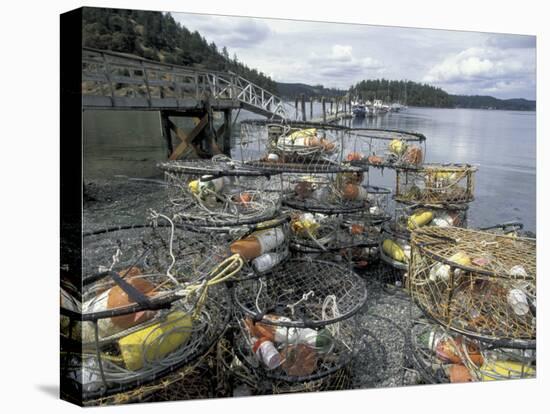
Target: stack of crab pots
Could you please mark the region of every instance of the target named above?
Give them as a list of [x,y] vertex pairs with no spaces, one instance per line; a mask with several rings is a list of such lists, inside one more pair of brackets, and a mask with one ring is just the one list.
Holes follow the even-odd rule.
[[[352,165],[343,156],[348,129],[334,125],[289,122],[278,124],[260,121],[242,121],[241,126],[241,144],[235,156],[242,159],[244,166],[269,174],[280,173],[282,181],[282,208],[289,218],[289,230],[291,259],[259,278],[240,283],[234,290],[235,315],[239,326],[234,349],[238,365],[252,371],[262,379],[263,389],[270,393],[326,388],[345,372],[357,352],[359,336],[355,319],[357,313],[363,309],[366,299],[366,285],[353,269],[366,267],[378,260],[379,229],[375,228],[376,221],[385,216],[389,194],[385,189],[369,186],[366,170]],[[346,381],[335,381],[341,385]]]

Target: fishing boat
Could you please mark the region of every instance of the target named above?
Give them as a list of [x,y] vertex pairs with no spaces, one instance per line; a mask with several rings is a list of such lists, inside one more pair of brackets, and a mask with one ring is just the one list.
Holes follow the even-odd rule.
[[352,112],[354,116],[359,117],[363,117],[367,114],[368,110],[368,109],[364,104],[360,103],[353,103],[352,106]]

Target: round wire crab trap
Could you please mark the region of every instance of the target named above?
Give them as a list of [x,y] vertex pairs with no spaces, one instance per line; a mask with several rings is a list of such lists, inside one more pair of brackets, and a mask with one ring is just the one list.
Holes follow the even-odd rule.
[[[335,174],[299,175],[285,174],[283,178],[285,191],[283,202],[284,206],[294,209],[313,213],[330,214],[343,214],[363,211],[370,208],[368,188],[363,182],[366,175],[362,172],[346,172]],[[377,214],[380,210],[373,209]]]
[[412,232],[412,247],[409,271],[409,287],[411,296],[426,314],[441,324],[459,333],[504,346],[521,348],[534,347],[536,335],[536,243],[534,239],[501,236],[486,232],[451,227],[447,228],[427,227]]
[[424,164],[421,168],[415,169],[405,168],[401,167],[396,169],[396,186],[394,199],[399,202],[410,204],[435,204],[442,205],[467,203],[473,201],[474,197],[474,174],[477,168],[467,164]]
[[533,378],[536,374],[536,351],[532,349],[514,349],[500,348],[468,337],[446,329],[439,325],[431,323],[424,319],[414,321],[411,330],[411,340],[410,359],[416,369],[426,383],[447,383],[485,381],[508,379]]
[[[128,228],[108,229],[91,233],[84,237],[84,274],[81,301],[62,301],[61,313],[70,319],[69,325],[62,334],[62,347],[66,350],[62,370],[69,389],[89,400],[93,400],[128,391],[156,380],[194,361],[208,350],[226,327],[231,309],[227,289],[215,286],[234,277],[242,269],[243,259],[235,255],[226,259],[222,256],[216,257],[217,244],[204,251],[204,239],[189,236],[189,231],[182,236],[169,218],[152,212],[153,222],[162,216],[170,226],[139,226]],[[211,244],[214,239],[208,236],[207,242]]]
[[124,392],[86,401],[84,406],[96,406],[117,405],[133,403],[186,400],[210,398],[215,396],[216,385],[213,380],[215,380],[214,373],[212,368],[213,352],[211,348],[207,353],[188,365],[168,374],[160,379],[152,382]]
[[378,129],[371,129],[353,128],[348,133],[349,135],[347,140],[348,144],[346,148],[345,158],[351,165],[366,168],[370,167],[389,168],[403,167],[414,169],[421,167],[424,161],[426,151],[425,136],[419,133],[396,130]]
[[258,120],[245,120],[241,122],[240,141],[240,147],[235,151],[235,156],[241,159],[246,166],[273,172],[324,173],[358,170],[344,162],[343,155],[344,140],[348,128],[339,125],[288,121],[280,123]]
[[218,359],[223,367],[222,369],[225,375],[224,380],[224,387],[229,389],[224,391],[224,396],[265,395],[270,395],[288,393],[315,392],[341,390],[349,389],[351,384],[351,373],[350,364],[343,367],[324,377],[312,381],[296,382],[288,382],[283,380],[271,379],[261,375],[257,367],[256,361],[250,360],[251,356],[244,355],[234,348],[229,341],[223,339],[218,342]]
[[241,283],[234,290],[235,315],[240,327],[240,333],[236,341],[236,347],[239,353],[263,376],[288,382],[304,382],[322,378],[346,366],[355,355],[359,338],[358,331],[359,327],[355,317],[365,304],[367,295],[366,286],[363,280],[353,272],[334,263],[314,260],[295,259],[288,262],[266,277]]
[[209,227],[232,226],[257,223],[274,218],[280,210],[282,194],[281,179],[279,175],[243,167],[241,163],[231,160],[225,156],[206,160],[168,161],[157,165],[163,171],[168,184],[168,195],[170,202],[169,212],[177,222],[190,226],[202,226]]
[[[136,303],[123,307],[96,311],[83,304],[82,323],[82,349],[66,352],[62,358],[63,379],[74,393],[89,401],[127,392],[163,378],[192,363],[207,352],[222,334],[229,320],[231,309],[228,291],[224,286],[209,289],[208,296],[195,298],[197,303],[190,305],[183,299],[167,297],[161,293],[155,296],[148,296],[144,305]],[[105,296],[109,302],[116,287],[112,287],[105,291],[102,282],[98,282],[84,296],[84,300],[94,306]],[[148,279],[120,278],[131,286],[143,286]],[[97,290],[108,293],[97,295]]]
[[[379,259],[378,247],[380,234],[380,230],[373,226],[366,225],[360,216],[330,216],[294,211],[291,215],[291,249],[295,252],[303,254],[325,254],[333,260],[349,262],[359,268],[363,268],[375,262]],[[339,256],[339,260],[333,256]]]
[[412,230],[426,226],[449,227],[467,227],[467,214],[469,206],[466,204],[459,204],[455,205],[406,205],[395,208],[395,220],[389,224],[395,232],[410,236]]

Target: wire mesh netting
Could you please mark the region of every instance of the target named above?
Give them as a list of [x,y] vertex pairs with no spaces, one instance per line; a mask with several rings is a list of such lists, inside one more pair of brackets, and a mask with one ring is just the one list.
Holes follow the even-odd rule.
[[411,329],[411,341],[410,358],[414,366],[426,383],[448,383],[486,381],[506,379],[533,378],[536,374],[536,353],[534,349],[520,349],[500,348],[484,342],[470,338],[448,330],[443,326],[431,323],[423,318],[413,322]]
[[412,230],[426,226],[449,227],[467,227],[467,220],[468,204],[447,205],[443,206],[439,205],[406,205],[396,206],[395,211],[395,216],[394,221],[389,224],[393,231],[397,232],[409,237]]
[[[212,235],[196,235],[175,226],[169,218],[152,212],[153,226],[142,225],[100,230],[85,235],[83,242],[83,291],[76,297],[63,290],[61,294],[62,370],[67,389],[87,400],[100,398],[127,391],[159,379],[191,363],[206,352],[225,328],[231,311],[227,288],[215,285],[230,279],[239,272],[244,262],[237,256],[227,257],[228,246]],[[162,216],[169,225],[157,223]]]
[[347,128],[342,126],[326,124],[295,122],[273,123],[255,120],[246,120],[241,122],[240,145],[235,151],[235,156],[243,161],[245,165],[267,171],[288,172],[324,173],[346,171],[346,170],[355,171],[360,170],[350,166],[343,157]]
[[334,263],[313,260],[295,259],[287,262],[267,277],[240,283],[234,290],[235,313],[241,330],[236,346],[240,353],[266,377],[294,382],[310,381],[328,375],[348,364],[356,351],[358,326],[354,317],[364,306],[367,294],[364,281],[350,270]]
[[412,297],[429,316],[453,330],[489,341],[520,347],[533,346],[536,335],[536,242],[531,239],[502,236],[487,232],[456,228],[425,227],[414,231],[412,235],[412,248],[409,272],[409,286]]
[[170,215],[178,222],[194,226],[231,226],[256,223],[274,218],[278,213],[281,206],[282,189],[280,176],[243,167],[242,164],[226,157],[220,157],[209,160],[170,161],[159,164],[159,168],[164,172],[168,185],[169,209]]
[[355,166],[366,168],[370,167],[387,168],[405,167],[412,169],[421,167],[425,156],[425,136],[421,134],[396,130],[374,129],[366,129],[358,128],[349,130],[347,140],[350,144],[347,145],[346,150],[345,159]]
[[380,233],[380,228],[366,224],[361,215],[347,216],[331,216],[293,211],[291,215],[291,250],[299,254],[313,255],[318,256],[319,254],[338,262],[347,262],[359,268],[363,268],[373,263],[379,259],[378,248]]
[[400,168],[396,169],[396,179],[395,200],[403,203],[414,204],[457,204],[471,202],[474,198],[474,174],[477,169],[471,165],[445,164],[424,164],[420,169],[412,169]]

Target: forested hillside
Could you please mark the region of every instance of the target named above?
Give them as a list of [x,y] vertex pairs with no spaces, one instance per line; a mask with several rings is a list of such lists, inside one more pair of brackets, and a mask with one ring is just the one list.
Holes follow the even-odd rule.
[[85,7],[83,14],[83,41],[85,46],[119,52],[134,54],[138,56],[153,60],[180,65],[189,65],[199,68],[206,68],[213,70],[232,71],[273,92],[277,92],[276,84],[272,79],[256,69],[250,68],[238,60],[237,56],[230,57],[225,46],[220,51],[215,43],[210,43],[196,31],[192,32],[175,20],[170,14],[152,11],[94,8]]

